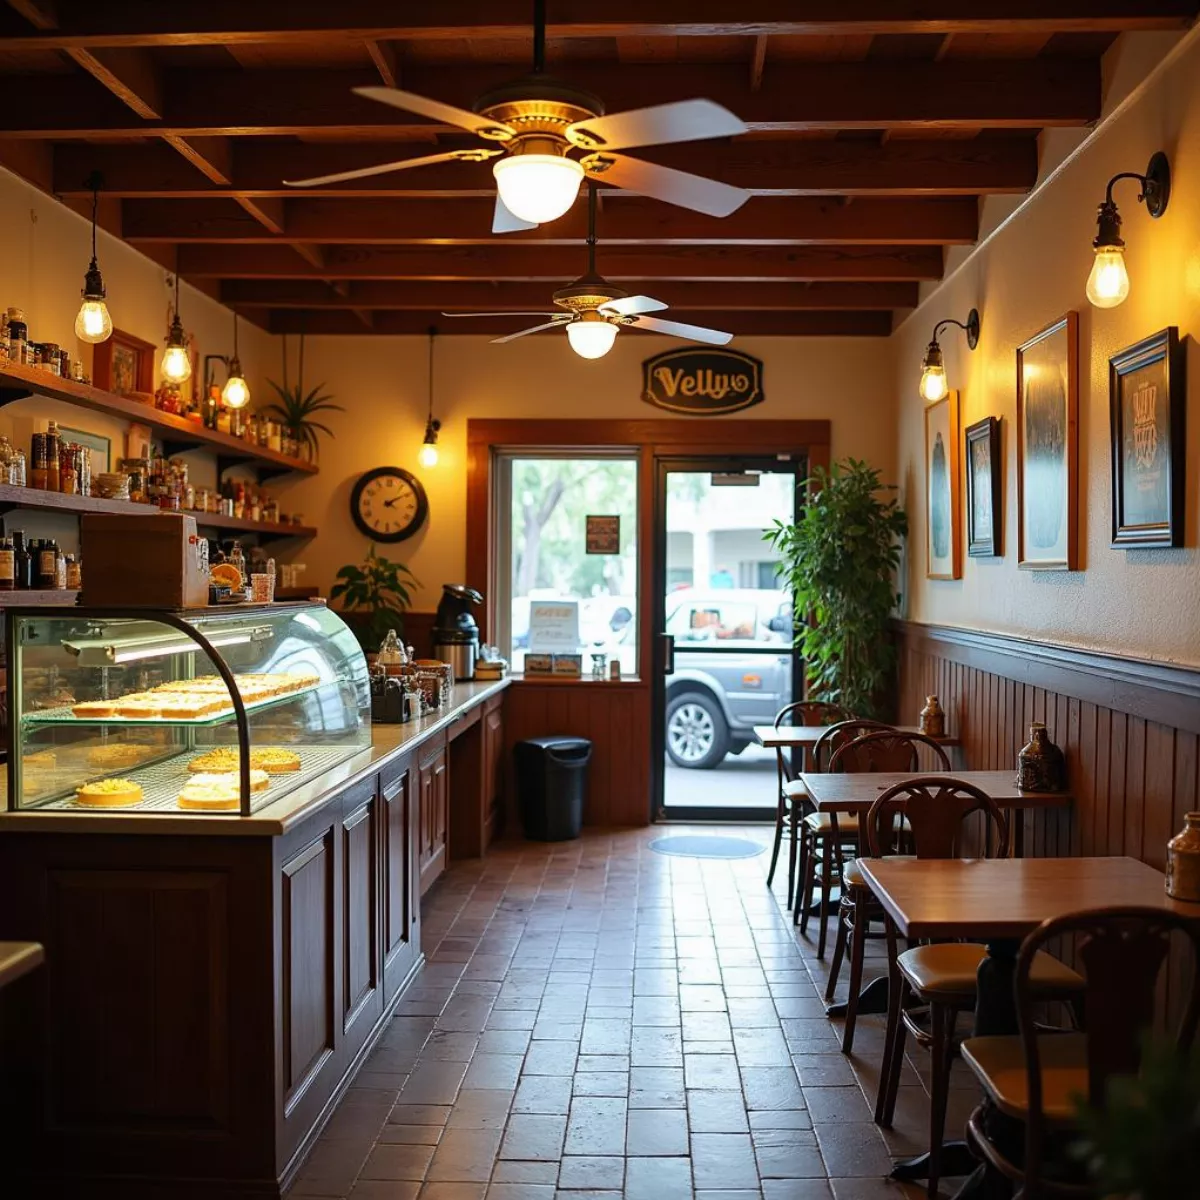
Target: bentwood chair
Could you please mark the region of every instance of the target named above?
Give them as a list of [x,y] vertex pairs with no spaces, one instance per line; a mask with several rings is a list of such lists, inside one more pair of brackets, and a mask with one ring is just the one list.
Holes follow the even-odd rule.
[[[787,786],[796,782],[793,752],[781,747],[776,747],[777,765],[777,809],[773,848],[767,879],[768,889],[772,884],[786,826],[790,845],[789,850],[787,904],[791,909],[795,884],[799,834],[798,827],[801,815],[801,797],[787,791]],[[784,725],[821,726],[831,725],[846,720],[847,714],[838,706],[828,702],[804,700],[791,703],[779,711],[772,726],[777,729]]]
[[[787,786],[794,803],[800,803],[808,812],[799,825],[801,837],[798,868],[800,882],[796,889],[793,919],[800,927],[801,935],[805,937],[815,891],[819,891],[818,926],[818,958],[824,958],[831,893],[835,882],[839,882],[843,858],[843,842],[848,843],[852,851],[857,844],[857,830],[842,830],[829,814],[815,811],[801,781],[797,780]],[[814,746],[812,768],[815,773],[827,771],[837,750],[847,743],[870,732],[894,730],[892,726],[873,720],[850,718],[828,727]]]
[[[931,1102],[928,1195],[935,1198],[940,1177],[943,1137],[958,1014],[975,1009],[978,967],[988,953],[985,944],[960,942],[917,946],[899,953],[894,923],[885,917],[889,964],[889,1003],[887,1033],[875,1115],[876,1124],[891,1127],[908,1031],[931,1052]],[[960,858],[966,820],[981,812],[999,858],[1008,856],[1009,826],[994,800],[977,787],[947,775],[916,777],[886,790],[872,805],[865,822],[870,851],[875,858],[894,852],[900,836],[910,836],[917,859]],[[1039,953],[1031,963],[1031,985],[1041,1001],[1077,1001],[1085,988],[1082,977],[1049,954]],[[912,1001],[927,1007],[927,1025],[911,1007]],[[902,831],[896,817],[903,816],[908,830]]]
[[[1153,1024],[1157,991],[1173,931],[1183,935],[1191,955],[1190,984],[1175,1037],[1176,1050],[1186,1054],[1192,1046],[1200,1016],[1200,922],[1156,908],[1112,908],[1078,912],[1047,920],[1025,939],[1018,955],[1014,982],[1019,1034],[968,1038],[962,1045],[962,1056],[983,1087],[987,1099],[968,1119],[968,1144],[996,1170],[1019,1185],[1019,1194],[1030,1199],[1094,1196],[1094,1191],[1059,1151],[1075,1129],[1075,1097],[1084,1096],[1093,1108],[1103,1109],[1110,1078],[1138,1074],[1146,1031]],[[1037,967],[1047,941],[1063,937],[1075,940],[1076,958],[1086,979],[1084,1032],[1048,1034],[1034,1023],[1034,1004],[1044,998],[1037,984]],[[1005,1138],[1006,1123],[995,1119],[997,1112],[1017,1124],[1016,1138]],[[1179,1195],[1194,1194],[1181,1179]]]
[[[846,1055],[852,1052],[864,964],[865,944],[870,934],[871,921],[883,922],[883,910],[866,883],[856,859],[843,864],[836,940],[825,995],[827,1001],[833,1000],[843,958],[848,948],[850,959],[849,990],[843,1029],[842,1050]],[[863,772],[919,772],[922,768],[922,750],[926,757],[925,769],[950,771],[950,761],[945,751],[936,741],[922,734],[893,731],[875,731],[840,746],[830,761],[830,771]]]

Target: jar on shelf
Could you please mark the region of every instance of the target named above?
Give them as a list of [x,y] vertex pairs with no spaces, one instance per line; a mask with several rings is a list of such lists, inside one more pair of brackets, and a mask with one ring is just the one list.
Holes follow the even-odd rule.
[[7,481],[10,486],[27,486],[26,456],[23,450],[17,449],[9,461],[7,468]]

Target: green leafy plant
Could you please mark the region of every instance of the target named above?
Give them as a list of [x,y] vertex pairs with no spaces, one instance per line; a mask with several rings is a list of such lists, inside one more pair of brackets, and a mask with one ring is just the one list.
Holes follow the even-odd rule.
[[827,471],[818,467],[806,484],[810,497],[794,525],[778,522],[763,535],[780,555],[783,583],[792,593],[796,615],[796,644],[805,658],[810,696],[835,702],[860,717],[876,714],[885,683],[889,680],[895,652],[887,627],[897,597],[894,582],[902,538],[908,533],[907,517],[895,499],[882,496],[895,488],[881,483],[879,472],[860,460],[848,459]]
[[1139,1075],[1110,1078],[1103,1110],[1094,1109],[1080,1100],[1078,1122],[1085,1135],[1074,1151],[1087,1167],[1098,1196],[1136,1197],[1140,1200],[1177,1200],[1200,1180],[1200,1046],[1186,1054],[1164,1039],[1146,1043]]
[[290,434],[303,447],[307,448],[312,459],[317,459],[319,452],[318,433],[324,433],[333,437],[332,431],[328,426],[314,419],[315,415],[332,411],[345,412],[345,408],[333,402],[331,395],[321,393],[324,384],[319,384],[306,394],[299,382],[294,386],[282,385],[269,381],[279,397],[279,402],[264,406],[262,412],[277,418]]
[[342,612],[364,650],[369,653],[377,651],[388,630],[394,628],[402,634],[404,613],[411,601],[409,585],[419,583],[408,567],[379,555],[372,543],[364,563],[344,565],[337,573],[336,581],[330,592],[330,598],[342,601]]

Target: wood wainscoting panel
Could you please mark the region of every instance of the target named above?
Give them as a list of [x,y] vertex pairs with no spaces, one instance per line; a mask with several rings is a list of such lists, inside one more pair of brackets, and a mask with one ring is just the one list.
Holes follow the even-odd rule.
[[342,1008],[342,1031],[346,1038],[347,1052],[352,1054],[365,1038],[382,1010],[382,991],[380,987],[379,898],[379,859],[376,780],[372,779],[347,791],[343,797],[342,838],[343,889],[342,920],[343,935]]
[[414,934],[417,908],[414,900],[413,867],[417,851],[410,840],[410,831],[416,823],[411,810],[413,799],[413,771],[407,761],[403,770],[385,782],[382,789],[383,939],[384,1001],[390,1001],[411,971],[416,957]]
[[[1183,826],[1184,813],[1199,808],[1197,760],[1200,755],[1200,670],[1095,654],[966,630],[900,623],[899,720],[913,720],[929,694],[938,694],[947,715],[947,732],[960,738],[962,758],[970,769],[1013,769],[1032,721],[1044,722],[1053,741],[1064,751],[1074,804],[1069,808],[1024,811],[1026,854],[1042,856],[1132,856],[1163,870],[1168,839]],[[1159,998],[1160,1018],[1178,1017],[1185,987],[1186,956],[1177,953]]]

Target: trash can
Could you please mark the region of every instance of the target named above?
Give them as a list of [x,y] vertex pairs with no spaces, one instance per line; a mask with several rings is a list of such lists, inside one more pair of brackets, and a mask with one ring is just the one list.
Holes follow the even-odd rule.
[[514,748],[516,776],[521,813],[526,837],[532,840],[556,841],[580,837],[587,788],[588,767],[592,751],[591,740],[570,736],[546,736],[520,741]]

